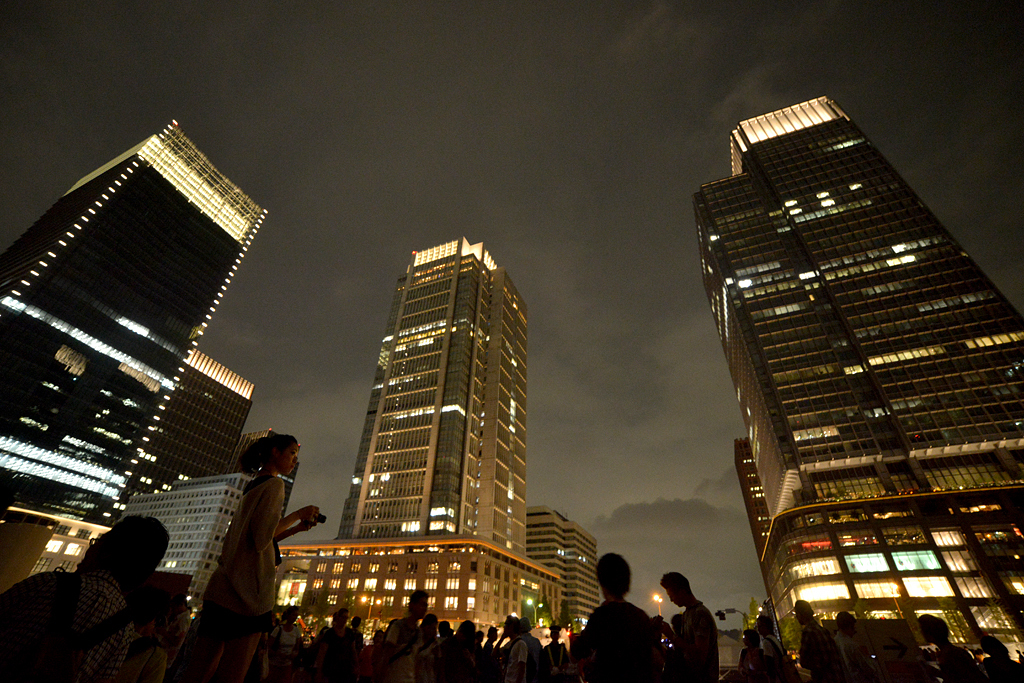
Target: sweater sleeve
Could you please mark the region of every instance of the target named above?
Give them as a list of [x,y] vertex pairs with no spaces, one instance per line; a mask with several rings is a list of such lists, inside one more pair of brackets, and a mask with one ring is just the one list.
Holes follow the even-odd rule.
[[256,551],[262,551],[272,544],[277,526],[281,519],[284,502],[284,483],[276,477],[251,493],[257,494],[261,497],[254,503],[256,508],[253,512],[249,528]]

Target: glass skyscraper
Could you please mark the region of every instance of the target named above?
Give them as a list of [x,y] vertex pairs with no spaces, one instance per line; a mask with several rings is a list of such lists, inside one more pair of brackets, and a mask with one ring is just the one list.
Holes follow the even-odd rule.
[[937,612],[964,638],[984,631],[1009,634],[1020,629],[1024,594],[1024,518],[1024,320],[835,101],[820,98],[741,122],[731,135],[733,176],[704,185],[693,198],[704,280],[748,432],[750,450],[740,474],[748,499],[762,498],[771,519],[766,538],[757,539],[765,581],[781,615],[789,612],[796,599],[806,599],[827,613],[860,605],[877,615]]
[[526,306],[504,268],[498,267],[481,243],[473,245],[463,239],[413,253],[406,272],[398,279],[378,362],[352,482],[339,529],[339,538],[393,538],[430,535],[476,535],[497,543],[521,555],[525,552],[526,415]]
[[89,521],[108,522],[123,509],[126,491],[161,489],[151,473],[157,456],[147,451],[151,438],[163,430],[161,417],[181,379],[179,369],[202,335],[266,213],[214,167],[174,123],[79,181],[0,257],[0,470],[20,506]]

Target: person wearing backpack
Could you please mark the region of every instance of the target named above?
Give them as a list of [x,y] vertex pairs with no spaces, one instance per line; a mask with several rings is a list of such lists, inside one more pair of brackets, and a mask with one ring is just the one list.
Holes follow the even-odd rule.
[[791,657],[773,632],[773,623],[770,617],[766,615],[760,615],[756,621],[756,630],[761,638],[761,648],[767,668],[767,672],[772,683],[801,683],[802,680]]
[[419,622],[426,614],[428,608],[429,594],[422,590],[416,590],[410,595],[407,616],[401,619],[395,619],[389,624],[385,633],[385,639],[380,648],[374,649],[374,682],[379,683],[415,683],[415,667],[416,655],[423,642]]
[[294,436],[274,433],[255,441],[240,457],[242,472],[258,474],[244,489],[242,500],[225,536],[220,563],[210,579],[205,593],[197,640],[183,680],[192,683],[206,683],[216,676],[218,683],[242,683],[262,634],[271,631],[275,593],[276,552],[275,541],[295,532],[308,530],[317,524],[320,509],[312,504],[282,517],[285,486],[279,476],[289,474],[297,464],[299,445]]
[[156,518],[130,516],[124,518],[88,548],[75,574],[56,571],[36,574],[18,583],[0,596],[0,667],[4,680],[19,681],[45,680],[90,683],[114,679],[121,668],[128,646],[123,634],[131,618],[124,593],[133,591],[152,575],[167,548],[169,534]]
[[282,615],[281,623],[272,630],[269,637],[268,651],[269,673],[265,680],[269,683],[291,683],[293,671],[293,664],[302,651],[302,632],[295,624],[299,611],[298,606],[293,605],[286,608]]

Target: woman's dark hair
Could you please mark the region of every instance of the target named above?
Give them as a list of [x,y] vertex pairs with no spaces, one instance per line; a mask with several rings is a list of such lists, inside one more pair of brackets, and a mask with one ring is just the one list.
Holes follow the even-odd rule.
[[749,629],[743,631],[743,637],[749,641],[751,647],[757,647],[760,643],[761,638],[759,634],[754,630]]
[[296,438],[290,435],[274,433],[268,436],[262,437],[249,446],[241,456],[239,462],[241,471],[247,474],[253,474],[259,471],[270,459],[274,449],[282,451],[292,445],[298,443]]

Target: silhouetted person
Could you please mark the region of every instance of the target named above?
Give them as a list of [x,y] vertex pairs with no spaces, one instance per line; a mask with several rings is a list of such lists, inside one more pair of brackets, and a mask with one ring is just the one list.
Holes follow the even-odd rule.
[[971,653],[950,643],[948,626],[941,618],[926,614],[919,617],[918,621],[922,634],[927,642],[934,644],[938,649],[936,660],[940,666],[940,672],[944,681],[955,681],[959,683],[985,683],[988,679],[978,669]]
[[556,625],[550,628],[551,641],[542,652],[539,676],[541,683],[568,683],[579,678],[576,674],[577,669],[565,645],[560,642],[561,628]]
[[532,625],[530,619],[524,616],[520,618],[520,628],[521,638],[527,645],[529,655],[527,667],[527,675],[526,679],[527,683],[538,683],[539,678],[540,658],[543,647],[538,639],[532,635]]
[[316,683],[355,683],[357,676],[357,668],[358,652],[355,642],[362,637],[346,626],[349,613],[348,608],[341,608],[333,615],[331,628],[325,631],[319,642],[316,663]]
[[165,626],[157,629],[157,637],[167,653],[169,666],[173,664],[179,650],[184,641],[191,624],[191,611],[188,604],[188,597],[184,594],[177,594],[171,599],[169,611]]
[[479,679],[476,666],[475,647],[475,627],[472,621],[465,620],[461,623],[455,634],[441,644],[442,654],[441,659],[443,670],[442,680],[446,683],[478,683]]
[[795,617],[802,627],[800,651],[800,665],[811,672],[812,683],[847,683],[842,668],[842,660],[837,646],[831,634],[820,625],[814,617],[814,610],[807,601],[797,600],[794,609]]
[[496,653],[494,651],[498,637],[498,631],[496,627],[492,626],[488,628],[485,640],[478,655],[478,670],[482,683],[498,683],[501,675],[501,668],[498,662]]
[[760,645],[767,667],[770,678],[774,681],[783,681],[782,673],[783,660],[789,656],[781,643],[774,633],[772,619],[765,615],[756,618],[756,630],[761,639]]
[[386,683],[415,683],[416,655],[423,642],[419,622],[426,615],[429,596],[425,591],[417,590],[410,595],[407,615],[403,618],[392,621],[387,628],[384,642],[380,649],[379,656],[375,651],[374,660],[375,679]]
[[840,653],[846,673],[848,683],[878,683],[879,677],[870,659],[853,639],[856,633],[856,618],[848,612],[843,611],[836,614],[836,627],[838,632],[835,637],[835,641]]
[[509,640],[504,662],[503,683],[526,683],[526,679],[529,656],[528,647],[521,637],[521,622],[515,617],[510,615],[506,619],[503,633],[499,643],[506,639]]
[[167,592],[152,586],[144,585],[126,597],[133,625],[124,633],[129,642],[125,660],[116,678],[114,683],[162,683],[167,667],[168,656],[155,635],[157,628],[157,620],[164,617],[169,610],[170,597]]
[[985,672],[992,683],[1019,683],[1024,682],[1024,665],[1011,660],[1006,646],[993,636],[986,635],[981,638],[980,642],[981,648],[988,656],[984,661]]
[[299,444],[292,435],[274,434],[257,440],[242,455],[239,463],[243,472],[257,475],[245,488],[240,506],[233,518],[224,539],[222,555],[206,589],[197,640],[183,680],[187,683],[205,683],[216,677],[217,683],[242,683],[262,634],[269,632],[273,626],[276,562],[275,540],[314,527],[320,510],[315,506],[307,506],[282,518],[285,486],[279,475],[288,475],[297,464]]
[[622,681],[645,682],[652,681],[654,676],[652,655],[656,637],[648,615],[624,599],[630,588],[631,573],[628,563],[619,555],[610,553],[602,556],[597,563],[597,575],[605,600],[592,614],[585,628],[572,643],[571,652],[577,660],[594,657],[587,680],[592,683],[618,683]]
[[669,572],[662,577],[661,583],[671,601],[676,605],[684,608],[682,632],[678,635],[657,616],[654,621],[655,626],[664,637],[671,639],[674,648],[682,653],[687,680],[697,683],[712,683],[718,680],[719,674],[718,633],[714,618],[706,606],[692,594],[689,582],[683,575],[677,572]]
[[36,574],[18,583],[0,596],[0,670],[4,679],[13,681],[30,680],[37,665],[53,664],[54,660],[44,656],[41,662],[27,654],[38,651],[45,635],[50,633],[52,616],[58,629],[70,627],[73,635],[79,636],[91,632],[90,645],[84,648],[78,667],[78,683],[112,680],[121,668],[128,645],[122,633],[131,619],[124,594],[134,590],[150,577],[167,549],[168,532],[156,518],[131,516],[123,519],[88,548],[75,573],[49,572]]

